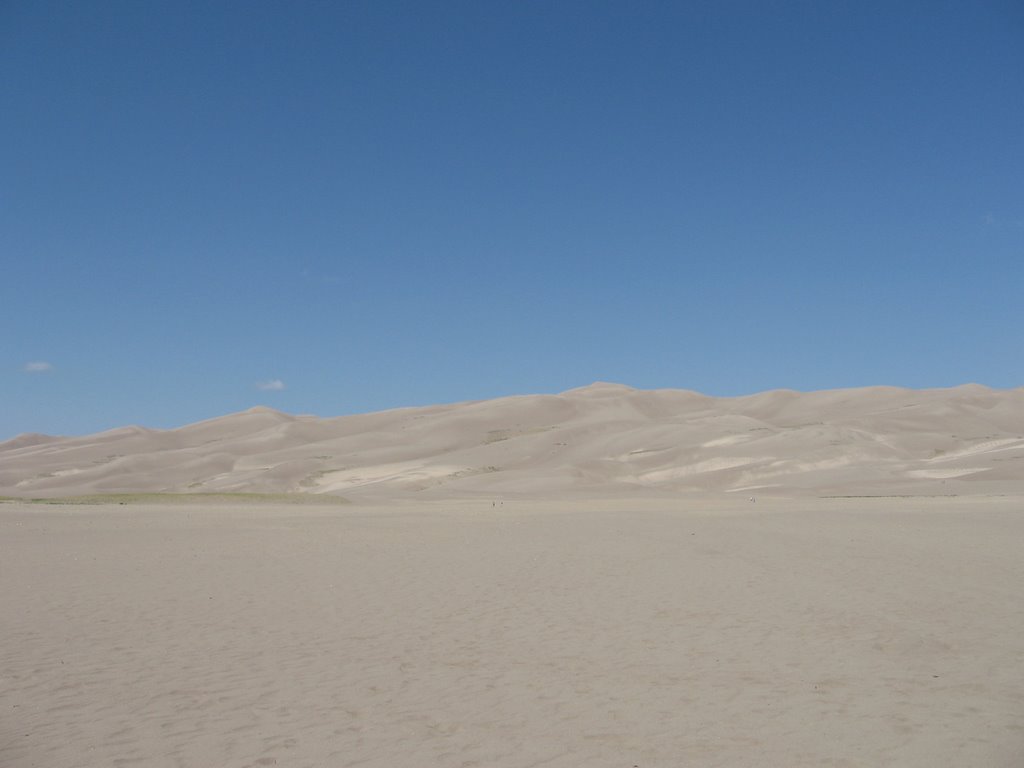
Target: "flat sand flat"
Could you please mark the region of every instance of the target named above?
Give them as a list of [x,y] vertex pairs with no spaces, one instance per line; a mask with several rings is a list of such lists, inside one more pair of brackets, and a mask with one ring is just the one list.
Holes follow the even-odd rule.
[[111,766],[549,766],[865,766],[1018,767],[1024,754],[1024,568],[1022,499],[742,499],[727,495],[702,501],[452,502],[366,506],[128,505],[76,506],[0,505],[0,708],[0,764],[8,768],[107,768]]

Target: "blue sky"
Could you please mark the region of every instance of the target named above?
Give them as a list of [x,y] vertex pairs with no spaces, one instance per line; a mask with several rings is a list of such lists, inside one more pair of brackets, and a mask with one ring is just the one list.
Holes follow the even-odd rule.
[[735,395],[782,387],[805,390],[877,384],[932,388],[974,381],[1000,388],[1024,385],[1024,9],[1018,2],[309,2],[14,2],[0,4],[0,439],[27,431],[74,435],[131,423],[167,428],[264,403],[294,413],[327,415],[572,388],[598,380]]

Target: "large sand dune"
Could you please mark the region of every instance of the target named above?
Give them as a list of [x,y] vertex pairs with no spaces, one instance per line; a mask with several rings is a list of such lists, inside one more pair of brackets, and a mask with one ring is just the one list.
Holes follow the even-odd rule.
[[[997,391],[977,386],[925,391],[879,388],[809,393],[780,391],[729,399],[601,384],[550,396],[527,396],[328,419],[287,415],[263,407],[164,432],[132,426],[75,439],[26,434],[0,445],[0,494],[29,497],[185,491],[189,504],[102,505],[0,504],[0,706],[0,763],[4,768],[140,766],[443,768],[799,767],[1011,768],[1024,756],[1023,601],[1024,389]],[[209,493],[288,493],[289,504],[216,503]]]
[[621,385],[600,383],[554,395],[531,395],[333,418],[290,415],[262,407],[170,430],[125,427],[83,437],[19,436],[0,445],[0,494],[25,497],[124,492],[252,492],[334,494],[356,499],[479,496],[499,498],[668,495],[714,492],[766,495],[938,495],[1019,493],[1024,482],[1024,388],[998,391],[977,385],[927,390],[880,387],[801,393],[782,389],[739,398],[716,398],[681,390],[640,391]]

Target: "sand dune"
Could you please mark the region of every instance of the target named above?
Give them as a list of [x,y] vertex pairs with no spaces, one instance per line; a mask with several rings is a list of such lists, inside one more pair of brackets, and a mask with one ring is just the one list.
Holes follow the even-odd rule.
[[64,438],[30,434],[0,444],[0,494],[21,498],[117,492],[249,492],[341,494],[352,498],[533,497],[658,496],[708,492],[795,495],[941,495],[1019,492],[1024,481],[1024,389],[994,390],[978,385],[921,391],[881,387],[803,393],[781,390],[734,398],[716,398],[681,390],[640,391],[622,385],[600,383],[554,395],[533,395],[332,418],[290,415],[262,407],[170,430],[124,427],[89,436]]
[[[1021,607],[1024,464],[1024,389],[997,391],[975,386],[919,391],[878,388],[806,393],[779,390],[736,399],[599,384],[566,392],[324,419],[257,408],[172,430],[126,427],[78,438],[23,435],[0,445],[0,494],[27,498],[122,492],[185,492],[187,503],[58,506],[13,502],[0,503],[0,608],[6,640],[0,646],[0,765],[93,768],[112,766],[356,766],[376,768],[497,766],[558,768],[808,766],[943,768],[1017,766],[1024,751],[1024,612]],[[241,491],[290,495],[259,500],[215,495]]]

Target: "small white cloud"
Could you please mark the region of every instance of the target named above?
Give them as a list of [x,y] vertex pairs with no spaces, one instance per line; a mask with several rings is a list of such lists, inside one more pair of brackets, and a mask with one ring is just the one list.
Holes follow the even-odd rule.
[[989,226],[993,226],[997,223],[997,219],[993,213],[989,212],[983,216],[983,221],[984,225]]
[[43,361],[32,361],[26,363],[23,367],[23,371],[29,373],[44,373],[53,371],[54,367],[51,363]]
[[270,379],[272,380],[262,381],[257,383],[257,388],[264,391],[281,391],[286,388],[284,382],[279,379]]

